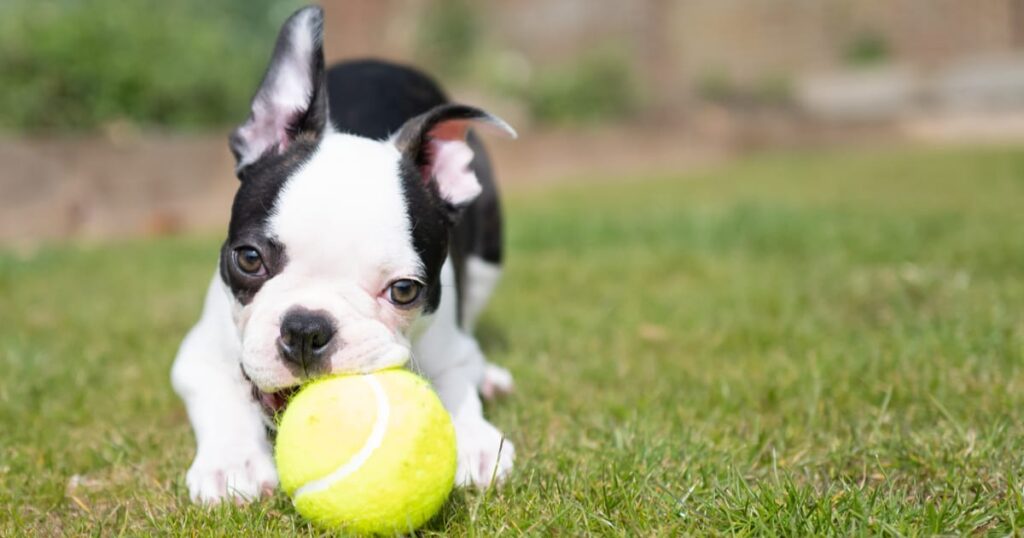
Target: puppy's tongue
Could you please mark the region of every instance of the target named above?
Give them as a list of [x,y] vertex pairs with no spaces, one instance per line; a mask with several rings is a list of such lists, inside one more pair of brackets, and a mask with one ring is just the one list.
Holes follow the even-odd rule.
[[276,414],[283,411],[292,395],[296,392],[297,387],[290,387],[271,393],[260,391],[254,387],[254,391],[258,399],[263,407],[272,414]]

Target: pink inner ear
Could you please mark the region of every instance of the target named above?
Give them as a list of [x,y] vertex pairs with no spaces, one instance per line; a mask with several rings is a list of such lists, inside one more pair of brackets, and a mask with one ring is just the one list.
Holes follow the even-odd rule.
[[460,138],[455,140],[447,139],[435,139],[430,141],[431,149],[431,162],[428,173],[423,176],[429,180],[432,175],[435,179],[440,193],[449,203],[457,206],[465,204],[476,198],[482,190],[477,178],[469,166],[474,156],[472,149]]
[[422,166],[420,172],[424,182],[429,182],[436,173],[438,160],[438,153],[444,142],[463,142],[470,125],[468,121],[454,120],[449,120],[435,125],[428,133],[428,143],[426,149],[426,164]]
[[429,132],[429,136],[435,140],[458,141],[464,141],[466,136],[467,131],[470,126],[470,122],[463,120],[452,120],[445,121],[433,127]]
[[247,164],[269,151],[284,152],[289,146],[288,126],[295,121],[298,112],[294,111],[288,112],[277,111],[272,103],[254,102],[252,116],[249,121],[237,130],[244,145],[242,159],[240,164]]

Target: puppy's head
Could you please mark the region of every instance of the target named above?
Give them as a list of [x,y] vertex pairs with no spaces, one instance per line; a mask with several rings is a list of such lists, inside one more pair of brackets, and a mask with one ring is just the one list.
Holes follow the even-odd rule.
[[230,137],[240,183],[233,205],[228,238],[221,251],[220,272],[234,300],[234,318],[242,343],[242,368],[269,408],[282,403],[279,396],[308,377],[325,373],[362,372],[401,365],[410,358],[409,334],[419,318],[437,309],[442,291],[438,279],[448,251],[449,231],[460,209],[474,200],[481,188],[469,165],[474,155],[464,139],[472,122],[482,122],[512,132],[504,122],[472,107],[445,104],[411,119],[387,140],[375,140],[334,132],[329,121],[322,43],[322,11],[309,7],[294,14],[283,26],[265,77],[253,100],[250,117]]

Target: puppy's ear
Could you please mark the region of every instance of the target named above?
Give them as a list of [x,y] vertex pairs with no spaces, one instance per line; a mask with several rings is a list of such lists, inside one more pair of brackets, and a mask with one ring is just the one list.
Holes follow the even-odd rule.
[[466,141],[467,130],[473,125],[492,126],[515,139],[516,133],[505,121],[482,110],[469,106],[445,103],[407,121],[391,139],[407,161],[413,164],[423,184],[435,186],[438,193],[450,210],[456,210],[472,202],[481,193],[481,186],[470,165],[475,154]]
[[323,12],[320,7],[310,6],[297,11],[282,26],[268,67],[261,84],[252,101],[251,112],[246,122],[237,128],[230,137],[230,147],[236,159],[236,172],[241,176],[241,170],[270,152],[282,152],[298,137],[320,137],[328,126],[328,104],[322,44],[323,28]]

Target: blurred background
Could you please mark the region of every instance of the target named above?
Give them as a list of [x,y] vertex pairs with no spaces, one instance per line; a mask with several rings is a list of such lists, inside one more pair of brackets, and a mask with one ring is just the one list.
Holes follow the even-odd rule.
[[[1024,150],[1024,0],[340,0],[324,2],[328,60],[373,56],[414,64],[434,74],[455,99],[494,111],[520,130],[519,140],[486,137],[507,209],[508,262],[498,291],[476,334],[489,358],[514,372],[519,393],[486,413],[515,442],[518,470],[501,494],[459,492],[427,534],[493,536],[502,534],[668,536],[709,534],[816,536],[1018,535],[1024,526]],[[294,0],[0,0],[0,536],[312,536],[284,494],[247,511],[190,509],[184,476],[195,447],[185,410],[167,381],[172,356],[201,307],[237,185],[226,135],[246,117],[281,23],[301,4]]]
[[[1024,0],[491,0],[349,0],[325,2],[327,61],[370,56],[416,64],[435,74],[455,99],[488,108],[514,124],[523,136],[517,141],[491,140],[502,185],[609,179],[637,173],[684,170],[771,148],[829,148],[894,144],[947,144],[1024,141]],[[91,240],[223,229],[235,182],[226,133],[246,116],[250,97],[262,74],[280,23],[301,3],[290,0],[133,0],[2,0],[0,16],[0,245],[18,248],[67,239]]]

